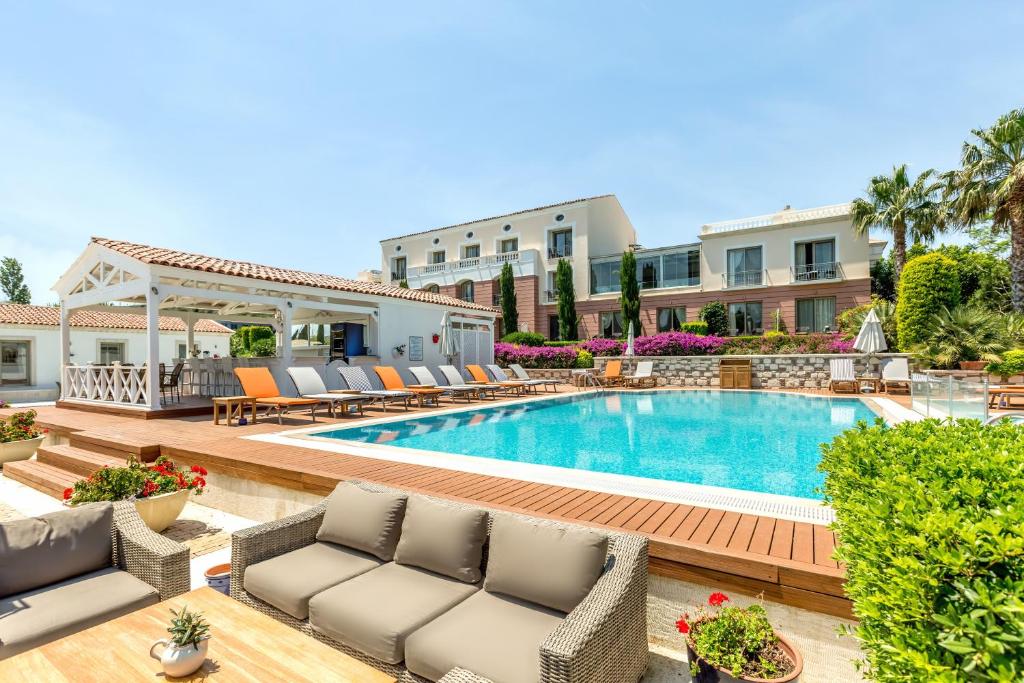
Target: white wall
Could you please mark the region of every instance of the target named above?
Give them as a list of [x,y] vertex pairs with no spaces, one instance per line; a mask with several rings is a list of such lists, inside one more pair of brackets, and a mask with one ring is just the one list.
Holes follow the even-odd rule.
[[[32,386],[52,386],[60,379],[60,351],[59,328],[46,326],[8,326],[0,326],[0,340],[30,341],[30,375]],[[146,361],[147,340],[145,330],[107,330],[71,328],[71,361],[75,364],[86,364],[98,360],[100,341],[125,342],[125,361],[140,365]],[[178,354],[177,344],[186,344],[186,333],[182,331],[167,331],[160,334],[160,362],[170,363]],[[224,356],[228,355],[229,334],[197,333],[194,338],[201,350]]]
[[[448,362],[447,358],[441,355],[439,344],[434,343],[432,339],[433,334],[440,333],[444,307],[404,302],[400,300],[380,304],[378,329],[379,339],[376,346],[371,345],[372,352],[379,356],[381,364],[404,368],[422,365],[434,367]],[[409,360],[409,336],[423,336],[423,359],[415,361]],[[493,343],[486,345],[485,354],[481,360],[486,363],[493,362]],[[401,356],[395,354],[392,348],[402,344],[406,345],[405,354]],[[451,309],[450,314],[457,317],[467,317],[462,313]],[[493,341],[493,320],[491,320],[492,336]]]

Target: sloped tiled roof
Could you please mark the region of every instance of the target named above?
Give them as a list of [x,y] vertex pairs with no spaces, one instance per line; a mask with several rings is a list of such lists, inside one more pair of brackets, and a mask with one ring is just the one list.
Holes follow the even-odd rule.
[[159,265],[254,279],[264,281],[380,296],[492,312],[496,312],[493,308],[443,295],[411,289],[405,289],[380,283],[353,280],[332,275],[280,268],[247,262],[225,259],[93,236],[92,242],[147,264]]
[[406,234],[394,237],[386,238],[380,242],[384,242],[426,234],[440,230],[462,227],[488,221],[501,219],[523,214],[566,206],[614,196],[613,194],[604,194],[595,196],[575,199],[516,211],[498,215],[430,229]]
[[[102,311],[78,310],[72,312],[69,320],[71,327],[137,330],[145,330],[147,326],[146,316],[132,313],[118,313]],[[60,325],[60,309],[55,306],[40,306],[5,303],[0,303],[0,325],[19,325],[52,326],[56,327]],[[213,333],[230,334],[232,330],[214,321],[204,319],[196,321],[193,329],[198,333]],[[160,331],[186,331],[186,325],[182,319],[168,316],[159,316],[159,327]]]

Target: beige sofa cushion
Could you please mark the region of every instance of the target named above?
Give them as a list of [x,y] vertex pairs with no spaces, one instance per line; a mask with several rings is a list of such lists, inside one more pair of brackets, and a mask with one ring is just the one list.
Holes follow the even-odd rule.
[[539,679],[540,644],[563,622],[564,614],[512,598],[481,591],[474,595],[416,631],[407,638],[405,648],[406,666],[412,672],[435,682],[453,668],[459,666],[487,679],[504,683],[537,683]]
[[418,496],[413,496],[409,499],[395,558],[396,563],[416,566],[474,584],[480,580],[483,545],[487,535],[487,512],[477,509],[456,507],[434,502]]
[[367,491],[351,483],[341,481],[329,497],[323,522],[316,536],[317,540],[343,545],[372,554],[384,561],[389,561],[393,559],[405,511],[407,497],[402,494],[382,493]]
[[405,638],[412,632],[478,591],[478,587],[414,567],[388,563],[316,595],[309,602],[310,624],[314,629],[379,660],[396,664],[404,659]]
[[600,576],[606,560],[608,537],[602,533],[580,529],[572,529],[535,523],[509,515],[497,514],[492,521],[487,573],[484,585],[487,591],[505,594],[568,613],[589,593]]
[[0,597],[31,590],[112,565],[112,531],[113,507],[111,503],[93,503],[32,518],[0,524]]
[[0,598],[0,659],[6,658],[136,610],[159,602],[159,595],[155,589],[126,572],[113,568],[106,568],[36,590]]
[[243,579],[243,586],[246,591],[299,620],[307,618],[310,598],[324,590],[381,565],[377,558],[366,553],[334,544],[318,542],[247,567]]

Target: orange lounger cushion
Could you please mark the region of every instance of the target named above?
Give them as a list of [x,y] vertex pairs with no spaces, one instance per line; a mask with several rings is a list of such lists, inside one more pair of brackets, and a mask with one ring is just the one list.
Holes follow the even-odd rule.
[[244,394],[256,398],[279,397],[281,394],[269,369],[265,367],[258,367],[254,368],[235,368],[234,372],[240,383]]
[[261,397],[254,400],[258,404],[268,404],[289,406],[308,405],[320,403],[319,399],[313,399],[279,396]]
[[395,368],[388,366],[375,366],[373,369],[381,380],[386,390],[408,390],[400,376]]
[[475,381],[486,382],[490,383],[492,381],[487,375],[481,366],[472,364],[470,364],[465,366],[473,377]]
[[618,360],[608,361],[605,367],[603,377],[608,378],[618,377],[621,376],[621,361]]

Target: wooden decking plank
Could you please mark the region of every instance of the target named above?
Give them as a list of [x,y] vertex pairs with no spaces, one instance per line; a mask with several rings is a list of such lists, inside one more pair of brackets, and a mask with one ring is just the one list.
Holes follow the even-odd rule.
[[688,540],[710,510],[702,507],[694,507],[687,515],[687,516],[673,533],[671,537],[675,539]]
[[725,549],[728,545],[741,517],[740,513],[730,511],[724,514],[714,532],[708,540],[709,545],[716,548]]
[[499,505],[511,506],[520,500],[530,495],[537,490],[542,488],[546,488],[546,485],[535,483],[529,483],[527,486],[518,488],[498,498],[494,499],[489,502]]
[[793,535],[795,523],[789,520],[776,520],[775,527],[769,552],[771,556],[787,559],[791,558],[793,542]]
[[480,501],[489,503],[496,502],[503,498],[514,495],[533,485],[529,482],[523,481],[513,481],[508,485],[489,492],[479,497]]
[[637,529],[638,532],[648,534],[653,533],[674,511],[678,509],[679,505],[672,503],[666,503],[661,507]]
[[737,524],[727,545],[727,549],[742,552],[747,551],[758,520],[758,516],[749,514],[742,514]]
[[640,498],[637,499],[610,519],[607,523],[610,526],[621,528],[631,518],[653,502],[647,499]]
[[797,522],[794,527],[794,531],[792,553],[791,557],[794,561],[803,562],[810,564],[814,564],[814,554],[813,525],[805,522]]
[[671,537],[682,522],[692,510],[694,506],[684,505],[678,505],[671,513],[652,533],[653,536]]
[[748,552],[756,554],[768,555],[771,547],[776,521],[774,518],[766,517],[758,517],[757,522],[748,547]]
[[642,508],[630,518],[619,525],[622,528],[628,531],[636,531],[663,507],[668,505],[662,501],[651,500]]
[[587,501],[573,506],[562,513],[565,518],[571,520],[577,520],[581,519],[592,511],[601,509],[601,506],[607,503],[614,496],[611,494],[601,493]]
[[597,524],[606,524],[614,517],[638,499],[631,497],[615,496],[612,500],[611,504],[592,516],[589,514],[579,519],[583,521],[592,521]]
[[725,513],[723,510],[715,509],[710,509],[688,540],[693,543],[707,544],[709,540],[717,528]]
[[821,525],[813,525],[814,554],[814,562],[816,565],[833,568],[838,568],[838,562],[832,557],[835,547],[834,540],[834,536],[830,529]]
[[593,493],[583,489],[577,489],[569,494],[561,497],[537,509],[537,512],[544,514],[551,514],[556,510],[565,507],[586,496]]
[[600,496],[599,492],[589,491],[585,491],[583,495],[575,498],[568,502],[564,503],[560,506],[551,510],[550,513],[553,516],[565,517],[566,512],[586,504],[586,502]]

